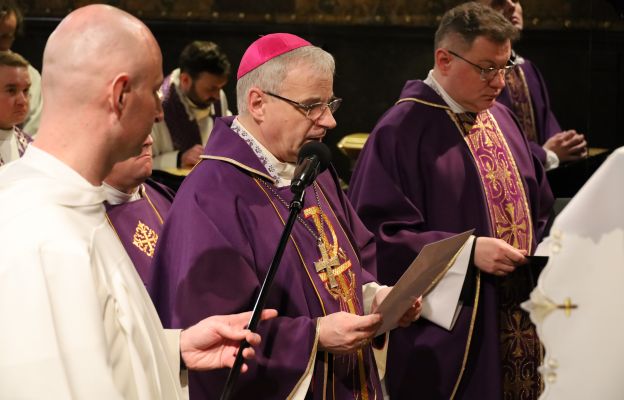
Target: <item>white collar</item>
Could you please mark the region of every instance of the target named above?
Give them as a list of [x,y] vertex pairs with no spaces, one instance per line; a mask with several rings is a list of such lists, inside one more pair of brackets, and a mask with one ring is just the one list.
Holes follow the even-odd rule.
[[73,169],[52,155],[36,147],[36,145],[30,145],[20,159],[13,162],[14,167],[21,164],[26,166],[36,173],[37,176],[42,176],[55,183],[50,185],[49,196],[61,204],[69,206],[80,206],[100,204],[106,199],[106,195],[102,186],[94,186]]
[[467,110],[454,100],[442,87],[433,76],[433,70],[430,70],[427,77],[423,82],[432,88],[435,92],[439,94],[444,101],[451,109],[455,113],[463,113],[467,111]]
[[269,174],[274,179],[276,187],[282,187],[289,186],[294,174],[296,166],[295,164],[280,161],[253,136],[242,124],[237,117],[233,122],[231,128],[234,131],[250,146],[256,155],[263,164]]
[[103,188],[106,194],[107,202],[112,205],[116,205],[134,201],[141,199],[141,194],[139,190],[142,185],[137,186],[133,191],[133,192],[129,194],[121,191],[105,182],[103,184]]
[[0,129],[0,140],[13,140],[11,139],[15,137],[15,128],[12,128],[8,130],[4,129]]

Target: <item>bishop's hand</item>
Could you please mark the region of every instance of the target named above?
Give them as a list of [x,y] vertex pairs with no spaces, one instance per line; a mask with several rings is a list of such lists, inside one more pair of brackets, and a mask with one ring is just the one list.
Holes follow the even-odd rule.
[[381,325],[382,319],[380,314],[371,314],[362,316],[345,312],[339,312],[318,318],[319,330],[319,350],[326,351],[335,354],[349,354],[368,344],[377,330]]

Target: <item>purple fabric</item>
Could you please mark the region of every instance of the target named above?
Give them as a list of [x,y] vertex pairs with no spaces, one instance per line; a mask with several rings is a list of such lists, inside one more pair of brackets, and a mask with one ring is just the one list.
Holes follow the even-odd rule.
[[[152,278],[152,268],[151,266],[154,254],[149,255],[150,250],[143,251],[133,243],[139,221],[150,228],[159,238],[162,230],[162,223],[154,210],[146,198],[142,198],[135,201],[112,206],[105,202],[108,217],[112,224],[126,251],[130,257],[149,293],[152,294],[151,288],[149,284]],[[165,188],[158,190],[153,188],[148,184],[144,185],[147,196],[157,211],[161,218],[165,218],[171,206],[172,197],[165,197],[162,193]],[[150,184],[158,185],[155,181]],[[158,238],[156,244],[160,243]],[[152,295],[152,300],[155,300]]]
[[[546,152],[541,146],[551,137],[562,130],[556,118],[551,109],[547,87],[541,74],[535,65],[526,58],[524,63],[520,64],[526,79],[532,103],[535,121],[537,137],[538,142],[529,142],[531,149],[544,165],[546,161]],[[497,101],[512,109],[511,97],[506,86],[499,96]]]
[[[161,86],[163,97],[162,105],[164,114],[164,119],[171,136],[174,148],[180,152],[184,152],[197,144],[202,144],[201,135],[198,124],[194,118],[188,114],[185,107],[180,98],[173,82],[171,82],[171,75],[166,77]],[[214,104],[215,110],[215,117],[220,117],[222,114],[222,108],[219,100]]]
[[[16,138],[17,148],[19,157],[22,157],[28,146],[33,140],[30,135],[26,133],[17,126],[14,126],[13,130]],[[4,165],[5,161],[0,156],[0,166]],[[11,161],[13,160],[8,160]]]
[[[234,313],[251,310],[272,258],[284,225],[277,215],[276,208],[285,221],[288,211],[263,184],[256,183],[253,178],[263,179],[258,173],[268,174],[252,150],[230,127],[234,117],[218,118],[205,153],[230,160],[203,160],[185,180],[177,194],[163,231],[155,260],[154,286],[157,300],[156,306],[165,327],[184,328],[210,315]],[[340,304],[327,291],[313,267],[319,256],[316,241],[300,221],[295,224],[266,305],[279,310],[279,318],[260,323],[258,331],[264,339],[247,373],[240,375],[233,398],[284,399],[291,392],[306,369],[315,340],[316,318],[340,310]],[[356,215],[331,172],[327,171],[318,178],[321,207],[332,222],[342,248],[352,262],[358,304],[362,304],[361,284],[375,280],[374,240]],[[315,399],[331,398],[352,399],[354,380],[344,372],[354,360],[349,357],[335,357],[318,351],[309,396]],[[189,373],[191,398],[217,399],[227,378],[228,370]],[[364,351],[365,369],[371,397],[382,398],[371,352],[368,348]],[[304,209],[317,204],[314,192],[310,187],[306,192]],[[292,198],[289,188],[276,189],[287,202]],[[329,365],[329,378],[324,380],[325,368]]]
[[[407,81],[400,98],[415,98],[440,107],[409,101],[393,106],[380,120],[368,140],[358,160],[351,182],[349,195],[355,208],[365,224],[375,235],[377,247],[378,279],[385,284],[393,285],[425,244],[474,228],[476,236],[492,236],[487,208],[478,173],[470,152],[458,129],[446,112],[443,100],[429,87],[421,81]],[[391,332],[387,372],[388,388],[392,399],[413,399],[416,392],[421,399],[449,399],[461,367],[473,304],[474,295],[461,296],[466,301],[454,329],[450,332],[422,319],[406,329],[399,329]],[[477,319],[466,370],[456,398],[477,399],[497,399],[502,397],[501,364],[499,350],[497,279],[482,273]],[[531,208],[536,238],[541,238],[553,200],[540,163],[530,152],[526,141],[510,111],[500,104],[495,104],[490,110],[504,133],[521,175]],[[467,278],[465,289],[473,288],[473,278]]]

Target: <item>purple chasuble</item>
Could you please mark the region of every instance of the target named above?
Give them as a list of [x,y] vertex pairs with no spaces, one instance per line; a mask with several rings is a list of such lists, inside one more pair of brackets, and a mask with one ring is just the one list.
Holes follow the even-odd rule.
[[[194,118],[187,113],[186,109],[179,96],[174,83],[172,82],[171,75],[166,77],[161,86],[161,90],[163,97],[162,104],[165,122],[171,135],[173,146],[177,151],[184,152],[197,144],[202,144],[201,135],[198,124]],[[216,101],[214,104],[215,115],[211,116],[213,118],[222,116],[222,109],[220,101]]]
[[[520,64],[512,76],[508,76],[506,80],[506,86],[496,100],[510,108],[518,118],[525,134],[529,139],[531,149],[544,165],[546,161],[546,152],[541,146],[551,137],[562,130],[556,118],[551,109],[547,87],[541,74],[535,65],[525,58],[524,63]],[[528,93],[530,102],[527,103],[526,93]]]
[[[28,146],[33,140],[30,135],[21,130],[19,127],[15,126],[13,129],[16,138],[17,146],[19,157],[22,157]],[[0,166],[4,165],[7,161],[3,160],[0,156]],[[8,160],[11,161],[13,160]]]
[[[393,285],[425,244],[474,228],[477,236],[495,237],[479,169],[467,144],[461,124],[436,92],[421,81],[408,81],[401,94],[402,101],[385,113],[369,138],[359,158],[350,184],[349,195],[355,208],[367,227],[374,233],[377,245],[378,276],[381,283]],[[480,274],[474,266],[469,266],[461,297],[463,305],[453,330],[448,331],[422,318],[408,328],[391,331],[386,379],[392,400],[417,398],[430,399],[503,399],[503,374],[516,375],[515,367],[502,362],[499,317],[501,279],[488,274]],[[527,197],[532,222],[531,249],[542,236],[553,200],[541,164],[530,152],[527,141],[509,110],[500,104],[495,104],[487,112],[500,128],[516,166],[517,176]],[[534,338],[518,340],[514,349],[529,360]],[[526,283],[527,270],[520,268],[508,278],[513,282]],[[516,298],[528,297],[529,288],[520,286]]]
[[[227,314],[251,310],[272,259],[288,213],[286,205],[292,198],[289,187],[277,188],[263,165],[248,144],[229,128],[234,117],[218,118],[202,160],[187,177],[179,190],[164,227],[154,264],[154,288],[157,300],[156,306],[165,327],[178,328],[187,327],[210,315]],[[362,285],[375,280],[374,239],[358,218],[339,186],[334,171],[326,171],[317,178],[316,184],[307,189],[301,219],[296,222],[265,307],[278,309],[280,315],[273,320],[260,322],[258,330],[263,340],[247,373],[241,375],[234,390],[235,399],[286,399],[299,384],[306,371],[314,371],[307,399],[381,399],[382,395],[371,349],[367,347],[352,355],[336,356],[317,349],[316,318],[339,311],[363,314]],[[191,398],[218,399],[229,371],[189,372]],[[310,357],[315,354],[317,359],[313,364]]]
[[152,261],[165,218],[170,208],[173,197],[168,188],[160,187],[156,189],[149,185],[160,185],[157,183],[149,180],[141,186],[141,199],[116,205],[105,204],[108,219],[124,247],[152,298],[155,302],[149,282],[152,278]]

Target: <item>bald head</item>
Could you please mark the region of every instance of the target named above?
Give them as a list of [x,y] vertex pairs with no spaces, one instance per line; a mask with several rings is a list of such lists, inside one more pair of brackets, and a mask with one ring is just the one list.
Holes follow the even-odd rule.
[[141,78],[140,72],[148,63],[161,63],[160,52],[155,39],[147,27],[140,21],[124,11],[105,5],[92,5],[78,9],[67,16],[50,36],[44,51],[43,61],[42,82],[44,97],[53,96],[57,101],[70,102],[82,105],[98,100],[93,98],[100,96],[100,89],[109,83],[119,73],[127,73],[132,77]]
[[91,181],[98,183],[107,174],[114,163],[139,154],[142,144],[151,130],[153,122],[162,117],[162,109],[157,94],[162,78],[162,58],[158,44],[149,29],[139,20],[124,11],[105,5],[90,5],[76,10],[68,15],[59,25],[49,38],[44,51],[42,74],[42,93],[44,100],[40,129],[35,145],[66,161],[75,169],[85,168],[83,154],[88,154],[91,160],[102,160],[92,168],[98,169],[97,177]]

